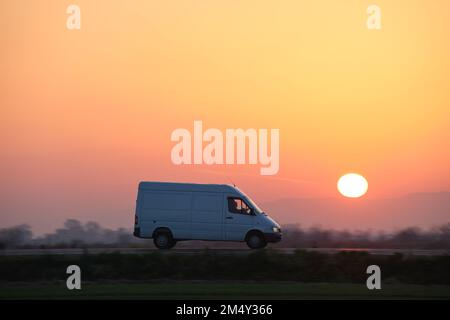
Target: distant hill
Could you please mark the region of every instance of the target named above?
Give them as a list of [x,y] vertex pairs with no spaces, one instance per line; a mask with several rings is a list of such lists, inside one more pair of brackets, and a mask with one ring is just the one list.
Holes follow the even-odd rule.
[[266,212],[283,224],[299,224],[304,227],[319,226],[326,228],[356,230],[370,229],[377,230],[391,230],[413,226],[428,228],[450,222],[450,192],[439,192],[437,193],[419,193],[409,194],[402,197],[386,199],[365,199],[329,198],[307,198],[285,199],[268,202],[261,205]]

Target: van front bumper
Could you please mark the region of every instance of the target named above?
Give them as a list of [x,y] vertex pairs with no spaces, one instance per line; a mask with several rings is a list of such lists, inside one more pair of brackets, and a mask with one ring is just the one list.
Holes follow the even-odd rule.
[[273,243],[281,241],[282,237],[282,233],[280,232],[276,233],[264,233],[265,241]]

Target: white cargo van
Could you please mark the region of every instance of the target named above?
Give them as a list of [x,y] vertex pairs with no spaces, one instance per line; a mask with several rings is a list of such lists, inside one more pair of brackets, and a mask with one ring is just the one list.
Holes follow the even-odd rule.
[[245,241],[249,247],[253,249],[265,247],[268,242],[277,242],[281,240],[281,234],[280,225],[268,216],[247,196],[237,188],[229,185],[178,183],[152,182],[140,182],[136,204],[134,235],[141,238],[152,238],[156,246],[161,249],[168,249],[174,246],[177,241],[192,240]]

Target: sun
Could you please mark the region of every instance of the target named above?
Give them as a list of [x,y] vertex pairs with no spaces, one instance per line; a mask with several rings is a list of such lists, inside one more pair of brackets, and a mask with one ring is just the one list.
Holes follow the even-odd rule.
[[337,185],[338,190],[343,196],[351,198],[357,198],[362,196],[367,193],[368,187],[368,183],[366,179],[362,175],[355,173],[347,173],[339,178]]

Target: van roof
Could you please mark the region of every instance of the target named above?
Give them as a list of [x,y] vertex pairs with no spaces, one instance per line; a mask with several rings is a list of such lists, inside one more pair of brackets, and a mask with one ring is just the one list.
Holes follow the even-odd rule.
[[236,187],[226,184],[206,184],[186,183],[164,182],[153,182],[143,181],[139,183],[139,190],[160,190],[183,191],[187,191],[210,192],[233,192],[240,191]]

